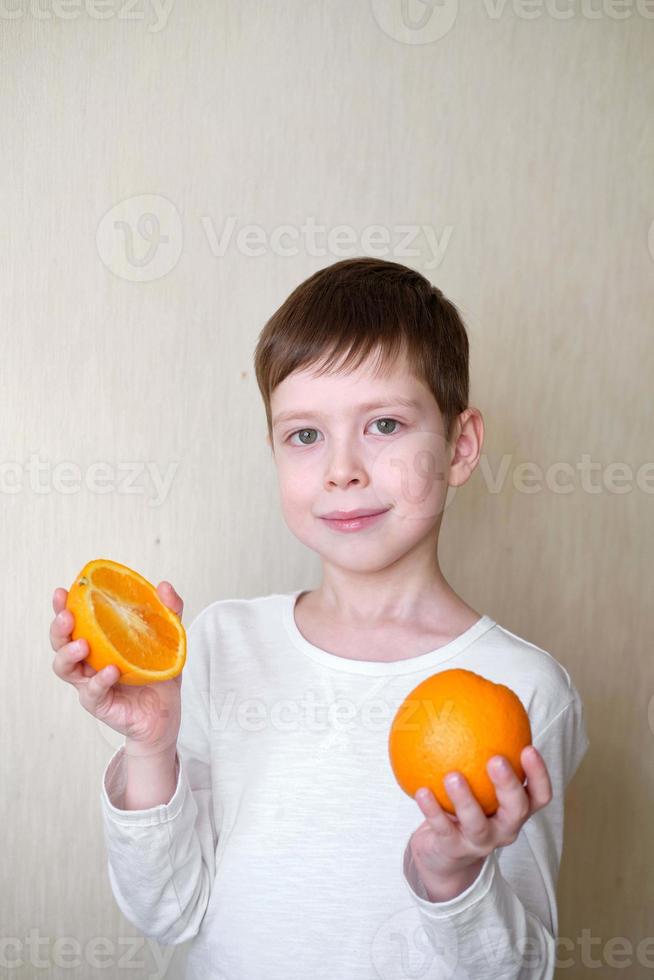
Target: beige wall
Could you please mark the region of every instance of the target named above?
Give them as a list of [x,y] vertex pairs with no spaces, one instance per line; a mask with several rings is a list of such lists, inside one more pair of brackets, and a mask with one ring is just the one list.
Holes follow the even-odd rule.
[[[3,4],[0,100],[2,155],[2,491],[4,708],[0,716],[7,889],[0,900],[2,935],[16,937],[23,964],[11,977],[120,977],[119,957],[143,962],[130,977],[181,977],[184,952],[137,941],[132,951],[118,944],[137,934],[113,904],[106,874],[99,809],[100,775],[119,739],[95,722],[50,670],[50,596],[92,557],[107,556],[134,566],[155,581],[169,577],[185,598],[187,623],[212,599],[314,586],[319,561],[289,534],[281,517],[252,362],[254,343],[265,320],[300,279],[348,254],[373,253],[372,225],[385,229],[388,257],[420,269],[458,304],[469,326],[473,401],[485,414],[484,463],[447,508],[441,562],[453,585],[471,604],[554,655],[571,673],[583,697],[592,746],[570,790],[560,888],[560,932],[572,964],[559,976],[609,978],[651,976],[640,941],[654,934],[652,901],[654,748],[652,559],[654,487],[652,430],[654,217],[653,153],[654,9],[604,0],[570,0],[568,19],[553,7],[496,0],[431,8],[410,0],[413,29],[403,28],[396,0],[174,2],[170,9],[116,0],[99,21],[89,0],[66,5]],[[57,966],[57,936],[85,944],[96,935],[116,942],[110,970]],[[31,931],[49,940],[39,950],[49,968],[37,971],[26,938]],[[554,492],[550,466],[567,462],[569,493]],[[260,226],[265,244],[237,238],[246,225]],[[350,228],[351,250],[338,250],[337,225]],[[313,221],[324,230],[313,249],[307,222]],[[110,464],[102,494],[99,476],[93,463]],[[537,466],[536,481],[518,467],[527,461]],[[413,252],[400,249],[410,225]],[[601,939],[584,954],[583,935]],[[173,481],[158,493],[153,475]],[[604,944],[623,936],[618,953]]]

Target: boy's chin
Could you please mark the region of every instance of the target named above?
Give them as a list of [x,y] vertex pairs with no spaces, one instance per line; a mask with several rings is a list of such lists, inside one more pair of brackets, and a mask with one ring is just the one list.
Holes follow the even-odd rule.
[[367,573],[374,574],[386,569],[400,559],[411,550],[411,546],[395,540],[392,544],[388,537],[352,534],[344,535],[335,535],[336,540],[326,545],[324,540],[317,541],[315,537],[296,534],[301,543],[318,555],[322,563],[360,574]]

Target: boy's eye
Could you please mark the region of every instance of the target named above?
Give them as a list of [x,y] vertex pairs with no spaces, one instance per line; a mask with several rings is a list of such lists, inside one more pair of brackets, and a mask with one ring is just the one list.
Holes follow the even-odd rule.
[[[289,435],[287,441],[290,441],[296,435],[302,435],[306,433],[314,433],[318,431],[310,428],[306,428],[304,429],[298,430]],[[302,441],[301,445],[309,445],[313,444],[313,441],[307,443]],[[297,445],[297,443],[294,444]]]
[[[395,427],[402,424],[397,420],[390,418],[384,418],[376,420],[371,424],[376,425],[380,423],[385,423],[383,424],[392,423],[390,424]],[[395,428],[382,430],[382,434],[392,434],[396,431],[396,427]]]
[[[393,418],[382,418],[374,421],[370,424],[375,425],[391,423],[393,428],[389,430],[388,428],[382,429],[380,434],[384,435],[388,435],[392,434],[396,431],[396,427],[404,424]],[[290,441],[296,434],[301,436],[306,433],[316,433],[319,431],[313,428],[302,428],[304,429],[297,430],[289,435],[286,441]],[[301,442],[300,445],[314,445],[315,439],[307,442]],[[291,443],[294,445],[298,445],[298,443]]]

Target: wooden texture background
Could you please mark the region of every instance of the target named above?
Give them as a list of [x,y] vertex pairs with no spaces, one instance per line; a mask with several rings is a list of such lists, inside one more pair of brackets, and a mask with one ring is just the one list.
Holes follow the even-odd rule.
[[[4,849],[0,911],[8,977],[123,977],[130,958],[141,965],[128,976],[182,978],[184,952],[141,940],[113,903],[106,872],[100,816],[100,774],[121,739],[95,721],[52,672],[48,632],[53,588],[68,585],[88,559],[103,555],[130,564],[155,581],[170,578],[185,599],[187,623],[214,598],[251,596],[317,585],[320,564],[284,526],[252,362],[253,347],[265,320],[302,278],[348,254],[381,254],[421,270],[458,305],[470,329],[472,402],[482,410],[487,428],[481,466],[448,507],[441,539],[441,565],[453,585],[472,605],[552,654],[569,670],[582,696],[591,747],[569,791],[559,895],[561,978],[654,977],[654,703],[652,569],[654,478],[652,433],[654,217],[653,159],[654,11],[628,3],[570,3],[571,16],[556,15],[554,5],[485,3],[433,6],[410,0],[410,26],[401,26],[401,4],[379,0],[179,1],[159,14],[155,5],[108,4],[101,21],[85,1],[5,5],[0,20],[2,381],[3,709],[0,716]],[[90,961],[87,943],[106,936],[105,971]],[[44,937],[38,970],[27,937]],[[153,475],[169,472],[169,488],[157,493]],[[308,222],[323,228],[312,244]]]

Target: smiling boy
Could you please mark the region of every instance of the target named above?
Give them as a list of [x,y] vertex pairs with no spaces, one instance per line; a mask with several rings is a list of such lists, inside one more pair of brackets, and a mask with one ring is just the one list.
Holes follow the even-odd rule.
[[[256,374],[266,413],[268,443],[278,478],[282,513],[291,532],[321,559],[319,587],[246,599],[217,599],[189,627],[173,797],[145,810],[122,809],[125,775],[123,749],[113,755],[103,777],[102,804],[111,886],[124,915],[147,935],[171,945],[193,938],[186,973],[188,978],[402,980],[420,967],[429,978],[550,978],[554,974],[557,927],[556,884],[562,852],[564,792],[588,748],[581,701],[567,670],[548,653],[505,629],[463,600],[447,582],[438,562],[438,539],[451,488],[461,487],[475,471],[485,431],[480,410],[468,405],[468,338],[457,309],[420,274],[397,263],[364,257],[339,262],[316,273],[295,289],[261,331],[255,353]],[[516,691],[529,715],[534,743],[521,754],[527,783],[489,763],[500,806],[488,819],[466,784],[447,788],[457,816],[443,812],[430,790],[411,799],[395,783],[388,757],[388,728],[401,701],[417,684],[438,671],[456,667],[475,671]]]

